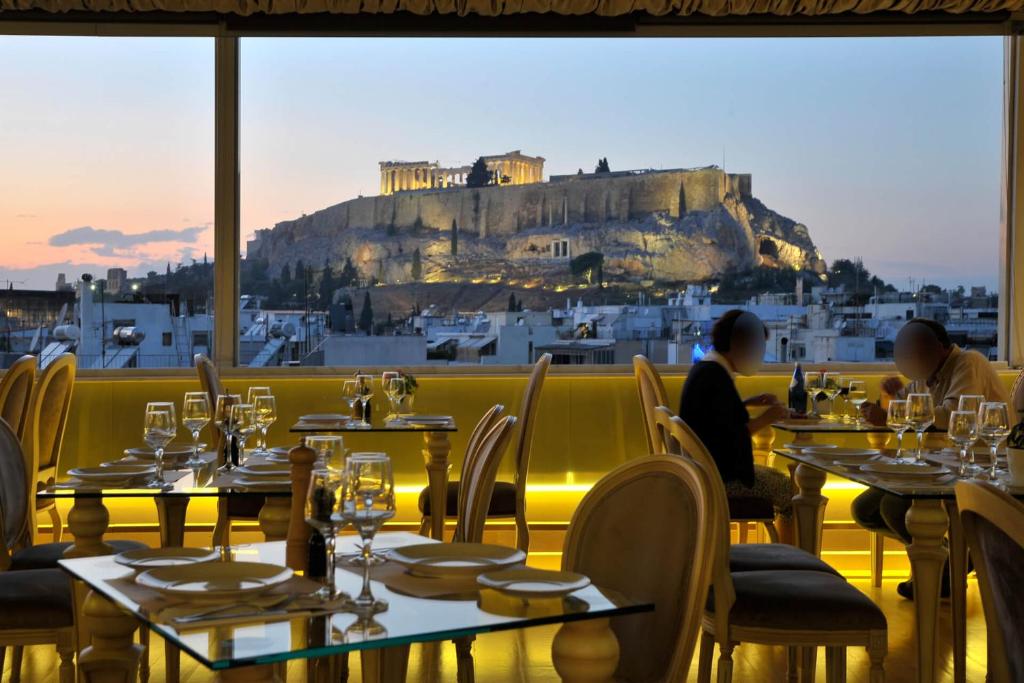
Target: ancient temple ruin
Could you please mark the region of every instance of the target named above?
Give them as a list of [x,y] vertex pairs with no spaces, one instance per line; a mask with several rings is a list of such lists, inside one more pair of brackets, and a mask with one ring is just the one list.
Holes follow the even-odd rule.
[[[389,195],[402,191],[443,188],[464,186],[471,169],[470,165],[455,167],[441,167],[438,162],[418,161],[380,161],[380,195]],[[519,149],[503,154],[483,157],[489,171],[493,172],[497,185],[520,185],[543,182],[543,172],[544,158],[525,155]]]

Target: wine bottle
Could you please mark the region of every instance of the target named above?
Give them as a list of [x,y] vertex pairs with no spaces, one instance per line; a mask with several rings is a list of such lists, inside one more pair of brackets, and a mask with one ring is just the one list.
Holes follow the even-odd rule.
[[807,406],[808,396],[805,385],[804,376],[801,365],[797,361],[789,387],[788,396],[788,406],[794,413],[805,414],[807,411]]
[[308,543],[308,551],[306,577],[315,580],[325,580],[327,572],[326,544],[322,535],[318,531],[313,530]]

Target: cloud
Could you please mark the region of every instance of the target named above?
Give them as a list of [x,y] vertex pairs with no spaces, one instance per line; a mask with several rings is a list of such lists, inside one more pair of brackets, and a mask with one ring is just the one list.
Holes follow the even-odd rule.
[[93,251],[99,254],[118,254],[117,250],[123,250],[156,242],[174,242],[195,243],[201,233],[207,230],[208,226],[195,226],[178,229],[159,229],[139,233],[127,234],[120,230],[95,228],[90,226],[81,226],[51,236],[48,242],[50,246],[96,245]]

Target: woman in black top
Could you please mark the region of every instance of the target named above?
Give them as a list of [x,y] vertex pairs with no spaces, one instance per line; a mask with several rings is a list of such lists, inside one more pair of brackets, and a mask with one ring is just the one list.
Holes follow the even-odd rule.
[[[781,472],[754,463],[751,435],[778,420],[789,416],[789,411],[773,394],[763,394],[744,400],[739,396],[733,378],[734,374],[753,375],[758,371],[763,358],[768,330],[754,313],[731,309],[714,324],[712,331],[713,351],[691,368],[683,388],[679,415],[698,435],[715,461],[729,494],[763,497],[771,500],[776,510],[784,516],[790,516],[792,492],[789,478]],[[763,414],[751,420],[747,410],[752,405],[767,407]]]

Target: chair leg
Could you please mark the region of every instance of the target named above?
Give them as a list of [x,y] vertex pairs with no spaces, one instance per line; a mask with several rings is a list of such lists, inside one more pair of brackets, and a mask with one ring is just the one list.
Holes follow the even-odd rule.
[[53,505],[48,508],[48,513],[50,517],[52,525],[52,530],[53,538],[55,543],[60,543],[63,535],[63,523],[56,505]]
[[180,649],[165,641],[165,683],[178,683],[180,678]]
[[7,649],[5,645],[4,647],[0,647],[0,678],[2,678],[2,675],[6,657],[6,653]]
[[74,653],[73,636],[69,635],[66,640],[60,640],[57,645],[57,651],[60,662],[59,667],[59,683],[73,683],[75,679]]
[[[887,653],[887,632],[884,631],[873,634],[869,642],[868,653],[871,664],[869,678],[869,683],[884,683],[885,679],[885,675],[883,662]],[[989,681],[988,676],[985,681]]]
[[766,520],[763,524],[768,536],[770,543],[780,543],[780,536],[777,528],[773,520]]
[[720,643],[720,653],[717,672],[717,683],[731,683],[733,666],[732,655],[735,643],[729,642]]
[[742,544],[746,544],[748,541],[748,537],[749,525],[747,521],[738,521],[739,543]]
[[827,683],[846,683],[846,649],[843,647],[826,647],[826,679]]
[[148,683],[150,672],[149,653],[150,655],[150,629],[146,626],[139,626],[139,642],[143,649],[139,664],[139,677],[140,683]]
[[700,640],[698,666],[697,683],[711,683],[711,674],[714,651],[714,637],[706,631],[702,631]]
[[23,646],[13,646],[12,652],[10,683],[19,683],[20,681],[23,658]]
[[475,677],[475,673],[474,662],[472,652],[472,643],[475,637],[465,637],[454,640],[457,656],[457,679],[458,683],[474,683]]
[[217,507],[217,518],[213,532],[212,541],[212,546],[227,546],[230,542],[230,520],[227,513],[227,498],[218,498]]
[[794,646],[787,647],[787,683],[798,683],[799,671],[799,652],[798,648]]
[[430,528],[430,518],[426,516],[422,516],[420,526],[418,534],[425,537],[429,536]]
[[525,515],[525,510],[517,509],[515,517],[516,525],[516,544],[517,548],[527,554],[529,548],[530,538],[529,529]]
[[800,679],[801,683],[815,683],[817,652],[817,648],[813,647],[799,647],[801,664],[800,673]]
[[871,582],[873,587],[880,587],[882,582],[884,559],[884,550],[885,538],[883,534],[875,532],[871,532]]

